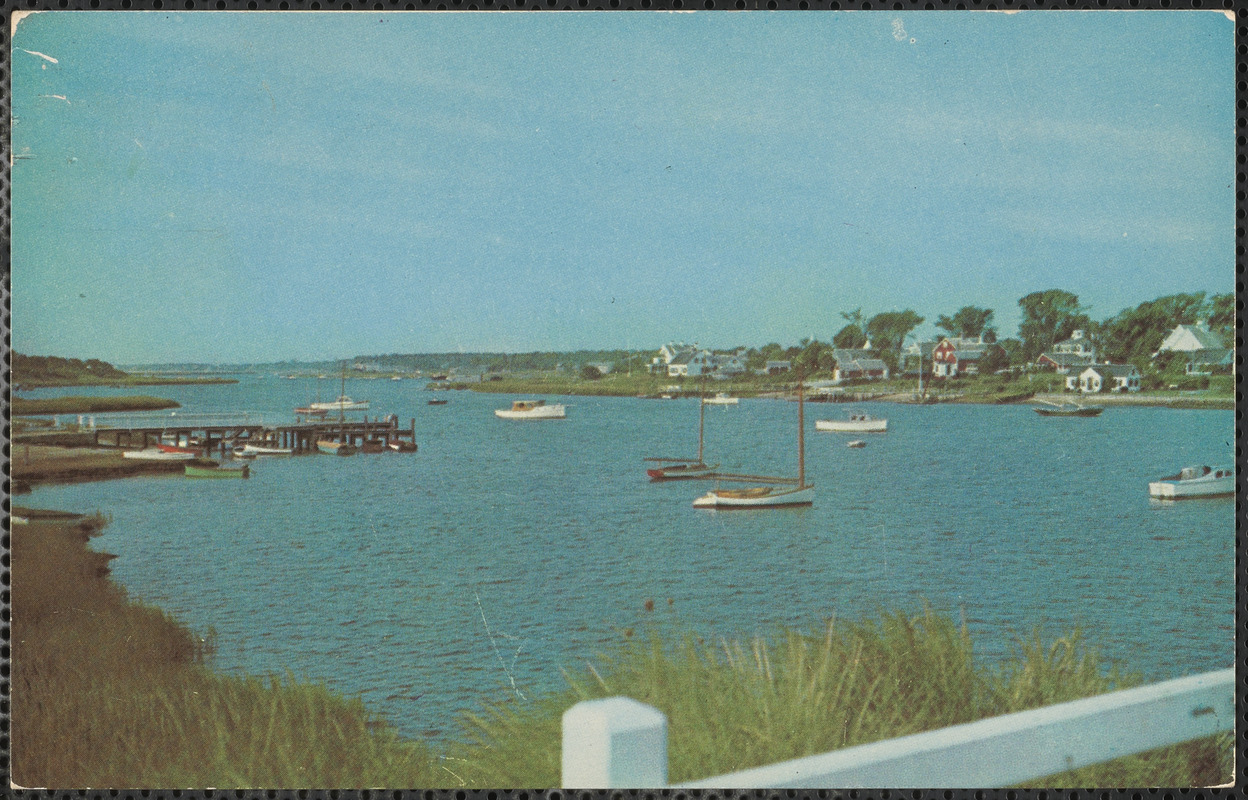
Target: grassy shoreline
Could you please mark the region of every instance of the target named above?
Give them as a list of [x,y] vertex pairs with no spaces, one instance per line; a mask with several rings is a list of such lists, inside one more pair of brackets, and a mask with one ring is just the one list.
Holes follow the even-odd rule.
[[[210,670],[214,636],[197,637],[161,610],[132,602],[108,576],[109,557],[86,546],[108,521],[106,517],[50,514],[14,508],[29,521],[14,525],[12,539],[13,666],[12,778],[25,786],[232,787],[538,787],[559,785],[560,714],[578,700],[623,694],[655,706],[669,718],[669,779],[677,782],[1125,688],[1140,681],[1103,662],[1077,632],[1047,643],[1037,636],[1018,642],[1016,658],[1004,664],[979,664],[965,627],[929,609],[914,615],[893,612],[862,622],[834,621],[815,631],[781,630],[768,639],[708,641],[658,625],[636,637],[626,630],[613,651],[566,675],[568,688],[526,700],[507,699],[461,718],[462,736],[443,753],[400,735],[360,701],[292,677],[226,677]],[[1034,782],[1046,786],[1204,786],[1230,779],[1234,740],[1228,736],[1184,745]]]
[[66,396],[51,398],[13,398],[11,412],[13,416],[22,416],[129,411],[158,410],[182,407],[180,403],[170,399],[137,395],[117,397],[83,396]]

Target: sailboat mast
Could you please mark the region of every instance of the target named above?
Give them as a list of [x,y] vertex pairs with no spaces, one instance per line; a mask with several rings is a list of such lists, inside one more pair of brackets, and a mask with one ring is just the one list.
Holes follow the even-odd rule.
[[340,423],[345,421],[345,407],[343,403],[343,398],[345,398],[345,381],[346,365],[345,360],[342,362],[341,379],[341,388],[339,400],[340,414]]
[[798,390],[798,396],[799,408],[798,412],[799,424],[798,438],[799,470],[799,488],[805,487],[804,466],[804,396],[803,391],[804,385],[802,381],[799,381]]
[[704,393],[700,396],[699,438],[698,461],[699,465],[703,463],[704,424],[705,410],[705,398]]

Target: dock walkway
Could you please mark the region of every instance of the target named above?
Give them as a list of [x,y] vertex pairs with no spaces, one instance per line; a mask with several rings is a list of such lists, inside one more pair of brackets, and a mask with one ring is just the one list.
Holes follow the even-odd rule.
[[96,426],[88,430],[96,447],[147,447],[162,441],[180,446],[202,447],[209,453],[218,448],[224,456],[228,447],[248,442],[263,442],[272,446],[290,448],[297,454],[315,452],[318,439],[358,445],[365,441],[380,441],[387,445],[393,442],[408,441],[415,445],[415,419],[411,419],[409,428],[400,428],[397,416],[393,415],[371,420],[366,416],[361,420],[307,420],[298,417],[295,423],[276,423],[265,415],[247,412],[225,414],[162,414],[115,417],[96,415]]

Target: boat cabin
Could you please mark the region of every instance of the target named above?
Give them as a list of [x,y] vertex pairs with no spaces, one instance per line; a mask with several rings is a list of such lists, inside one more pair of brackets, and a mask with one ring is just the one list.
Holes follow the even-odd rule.
[[522,400],[518,401],[513,401],[512,411],[530,411],[545,405],[545,400]]

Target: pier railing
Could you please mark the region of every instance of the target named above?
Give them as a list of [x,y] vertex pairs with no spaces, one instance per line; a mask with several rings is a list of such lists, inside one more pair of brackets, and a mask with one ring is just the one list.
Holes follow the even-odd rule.
[[182,429],[212,427],[249,427],[258,426],[271,427],[288,422],[290,415],[250,411],[228,412],[188,412],[172,411],[133,413],[97,413],[83,416],[85,421],[89,415],[97,428],[123,428],[134,429],[177,428]]
[[[1221,670],[806,757],[695,781],[675,788],[940,788],[997,787],[1021,784],[1081,767],[1234,730],[1236,717],[1234,669]],[[628,698],[616,697],[579,703],[563,714],[562,784],[569,788],[658,788],[667,786],[667,721],[661,711]]]

